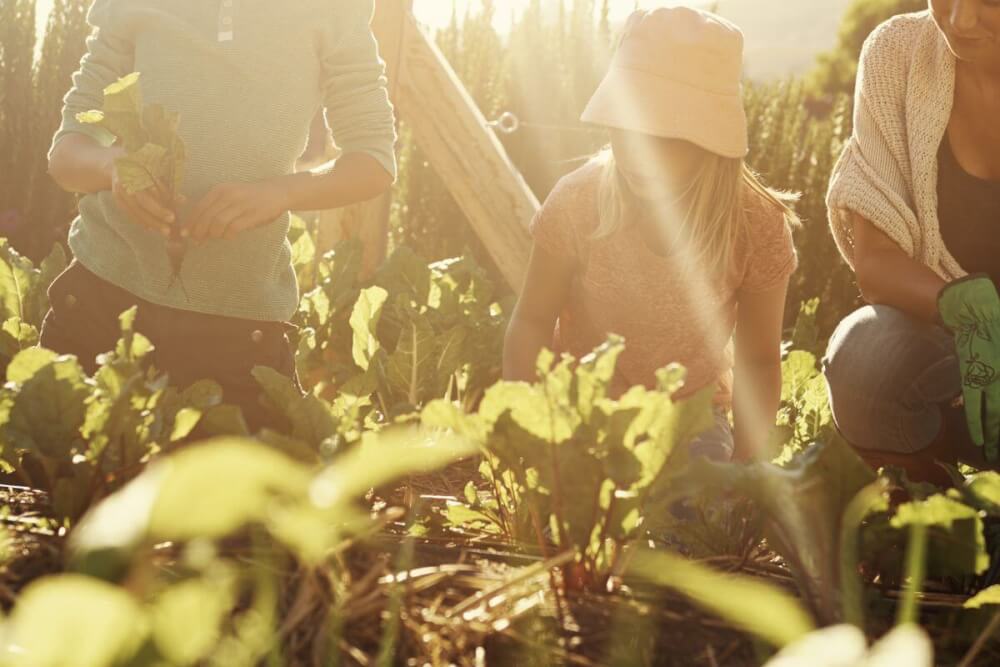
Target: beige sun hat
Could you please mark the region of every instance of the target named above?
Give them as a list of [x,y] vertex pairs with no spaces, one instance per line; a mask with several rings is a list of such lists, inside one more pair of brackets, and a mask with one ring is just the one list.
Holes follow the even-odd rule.
[[621,42],[606,76],[589,102],[581,118],[583,122],[663,137],[687,140],[724,157],[741,158],[748,154],[747,120],[742,97],[743,33],[727,20],[708,12],[684,7],[664,8],[635,11],[628,20]]

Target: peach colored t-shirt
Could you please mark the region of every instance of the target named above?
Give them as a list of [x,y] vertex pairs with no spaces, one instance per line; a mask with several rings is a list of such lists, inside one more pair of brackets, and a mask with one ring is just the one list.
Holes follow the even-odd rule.
[[733,363],[731,345],[740,294],[768,291],[782,284],[797,268],[797,257],[790,228],[780,208],[749,188],[743,194],[749,222],[747,232],[737,242],[726,278],[710,280],[673,254],[657,255],[648,248],[637,225],[624,224],[613,236],[595,241],[590,238],[598,225],[598,193],[602,166],[594,160],[560,180],[531,224],[535,244],[553,255],[570,255],[579,267],[573,283],[568,304],[560,316],[552,344],[556,351],[582,357],[615,333],[624,337],[627,348],[620,358],[612,392],[617,396],[635,384],[655,387],[655,371],[673,362],[686,366],[688,373],[684,389],[678,395],[679,399],[717,382],[716,404],[731,406]]

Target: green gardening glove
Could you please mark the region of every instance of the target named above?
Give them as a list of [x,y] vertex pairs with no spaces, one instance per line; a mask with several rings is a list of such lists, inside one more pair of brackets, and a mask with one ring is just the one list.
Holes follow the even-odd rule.
[[991,279],[983,274],[977,274],[953,282],[942,289],[938,299],[939,310],[943,323],[954,334],[960,363],[966,417],[970,433],[974,442],[984,448],[986,459],[992,461],[1000,460],[1000,297]]

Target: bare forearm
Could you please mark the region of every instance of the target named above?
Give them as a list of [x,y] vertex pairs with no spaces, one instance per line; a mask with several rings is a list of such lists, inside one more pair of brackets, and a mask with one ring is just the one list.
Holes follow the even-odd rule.
[[780,362],[751,362],[737,368],[734,391],[734,410],[736,459],[741,460],[754,460],[763,454],[772,430],[780,401],[782,380]]
[[531,382],[537,381],[537,360],[542,349],[551,346],[553,327],[545,327],[534,323],[518,321],[514,319],[508,329],[505,339],[503,359],[503,374],[505,380]]
[[350,153],[312,170],[283,177],[280,182],[285,194],[289,210],[323,210],[340,208],[369,200],[385,192],[392,185],[392,176],[372,157],[363,153]]
[[57,144],[50,159],[48,167],[49,173],[59,186],[70,192],[84,194],[111,190],[114,161],[124,153],[123,149],[116,147],[105,147],[89,136],[82,134],[67,135]]
[[945,284],[944,280],[921,262],[911,257],[893,240],[873,223],[855,213],[853,220],[855,255],[854,267],[859,287],[865,300],[872,304],[891,306],[924,320],[933,322],[938,320],[938,294]]
[[900,253],[889,252],[874,253],[858,266],[858,281],[865,299],[868,303],[891,306],[926,321],[934,322],[938,320],[938,294],[947,283],[929,268],[918,262]]

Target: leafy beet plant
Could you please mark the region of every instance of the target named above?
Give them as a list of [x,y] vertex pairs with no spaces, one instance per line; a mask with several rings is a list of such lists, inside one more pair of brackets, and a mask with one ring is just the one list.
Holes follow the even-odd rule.
[[537,384],[502,382],[487,390],[477,413],[466,414],[451,401],[434,401],[422,411],[424,425],[451,429],[482,444],[485,456],[481,469],[491,497],[480,501],[472,488],[466,493],[469,505],[457,508],[452,518],[458,523],[469,522],[494,526],[494,531],[516,542],[538,542],[544,551],[573,552],[573,560],[565,569],[569,584],[594,589],[602,587],[622,556],[623,547],[641,535],[648,500],[671,485],[674,474],[681,471],[687,462],[686,442],[712,426],[711,387],[684,401],[674,402],[670,398],[682,383],[683,373],[677,366],[659,372],[657,390],[635,387],[616,400],[608,394],[616,362],[624,347],[622,340],[613,339],[579,363],[568,357],[557,362],[548,351],[539,356]]
[[[186,151],[184,143],[177,132],[180,120],[179,116],[158,104],[143,105],[139,73],[135,72],[120,79],[105,89],[103,109],[87,111],[77,115],[78,122],[99,126],[113,135],[126,152],[124,156],[117,159],[115,164],[124,188],[131,194],[152,190],[161,202],[176,211],[185,172]],[[172,225],[167,250],[175,278],[179,276],[187,245],[181,234],[181,225]]]
[[27,348],[16,355],[8,366],[5,385],[0,390],[0,464],[14,481],[47,492],[57,518],[73,521],[83,514],[89,506],[140,473],[148,461],[187,439],[199,427],[204,434],[247,434],[240,410],[222,404],[222,389],[212,381],[201,381],[181,390],[169,386],[167,376],[157,372],[147,359],[153,345],[134,329],[135,308],[121,315],[122,336],[115,349],[100,357],[101,365],[92,377],[88,377],[74,356],[61,356],[42,348]]

